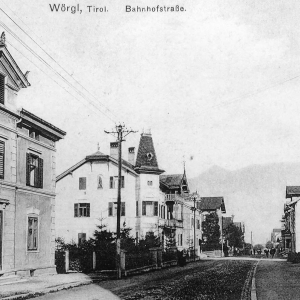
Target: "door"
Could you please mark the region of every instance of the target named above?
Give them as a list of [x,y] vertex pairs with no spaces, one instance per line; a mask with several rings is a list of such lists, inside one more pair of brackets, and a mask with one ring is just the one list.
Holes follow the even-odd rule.
[[2,244],[3,236],[3,210],[0,210],[0,270],[2,270],[2,246],[3,242]]

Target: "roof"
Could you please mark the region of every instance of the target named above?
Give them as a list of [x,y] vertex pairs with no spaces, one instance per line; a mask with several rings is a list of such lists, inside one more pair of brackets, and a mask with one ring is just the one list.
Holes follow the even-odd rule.
[[164,170],[159,169],[156,155],[153,142],[152,135],[149,133],[142,133],[141,135],[136,161],[136,165],[135,170],[139,173],[149,173],[160,174],[164,172]]
[[224,229],[228,228],[230,224],[233,224],[232,217],[223,217],[222,221],[222,225],[223,229]]
[[286,198],[297,197],[299,197],[300,195],[300,186],[286,186]]
[[48,122],[40,118],[35,115],[24,109],[23,108],[20,112],[20,116],[21,116],[23,120],[25,120],[30,123],[30,124],[46,131],[56,140],[63,138],[66,134],[66,132],[62,130]]
[[169,188],[180,187],[183,178],[183,174],[173,174],[171,175],[160,175],[159,179],[161,183],[169,187]]
[[224,213],[226,213],[225,205],[223,197],[202,197],[201,196],[200,201],[198,204],[198,208],[203,211],[213,211],[219,209]]
[[[56,182],[60,181],[62,179],[73,172],[74,171],[79,168],[87,162],[96,161],[102,161],[111,162],[117,165],[118,165],[118,160],[114,158],[99,151],[96,152],[87,156],[82,160],[65,171],[56,177]],[[127,170],[131,172],[132,174],[137,175],[137,174],[134,170],[134,166],[128,162],[123,159],[122,160],[122,167]]]

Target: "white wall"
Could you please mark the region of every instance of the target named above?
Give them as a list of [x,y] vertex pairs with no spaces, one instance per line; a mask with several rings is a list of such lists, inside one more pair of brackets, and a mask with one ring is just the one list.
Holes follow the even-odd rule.
[[[71,174],[65,177],[58,182],[56,188],[57,193],[56,202],[56,236],[64,238],[66,242],[73,240],[78,243],[78,233],[87,233],[87,238],[92,237],[97,225],[101,224],[101,217],[103,224],[106,224],[108,229],[112,231],[116,231],[117,216],[108,216],[108,202],[117,202],[117,187],[114,189],[110,189],[110,176],[118,176],[118,170],[117,166],[111,162],[92,162],[94,163],[87,162]],[[122,175],[125,179],[125,188],[122,188],[121,195],[122,202],[125,202],[125,216],[121,218],[121,227],[126,221],[126,227],[135,228],[136,202],[135,190],[136,176],[129,172],[122,170]],[[90,217],[74,217],[74,203],[90,203]],[[86,190],[79,190],[79,177],[87,177],[87,186]],[[98,175],[102,175],[103,188],[98,188]]]

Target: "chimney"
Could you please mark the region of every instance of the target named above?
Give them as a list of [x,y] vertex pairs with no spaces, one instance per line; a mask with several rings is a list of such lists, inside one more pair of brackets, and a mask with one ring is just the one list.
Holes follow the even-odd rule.
[[118,159],[118,142],[111,142],[110,145],[110,156],[115,159]]
[[129,147],[128,150],[128,162],[133,165],[135,165],[135,147]]

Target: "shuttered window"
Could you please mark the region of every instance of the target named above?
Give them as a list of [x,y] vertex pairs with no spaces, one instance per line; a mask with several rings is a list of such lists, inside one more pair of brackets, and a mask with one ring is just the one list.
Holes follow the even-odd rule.
[[[108,205],[108,216],[116,216],[117,214],[117,203],[115,202],[109,202]],[[121,216],[125,216],[125,202],[121,202]]]
[[5,143],[2,141],[0,141],[0,179],[4,179],[4,172],[5,156]]
[[154,216],[158,216],[158,203],[156,200],[154,203]]
[[3,104],[4,104],[5,96],[5,76],[1,74],[0,75],[0,103]]
[[75,203],[74,206],[74,217],[90,217],[90,203]]
[[43,159],[33,154],[27,152],[26,157],[26,185],[38,188],[43,188]]

